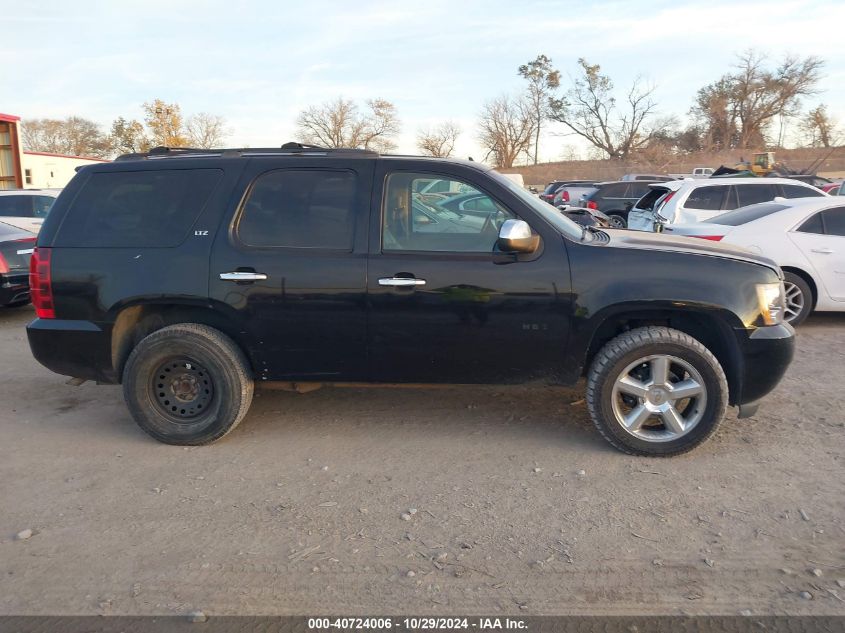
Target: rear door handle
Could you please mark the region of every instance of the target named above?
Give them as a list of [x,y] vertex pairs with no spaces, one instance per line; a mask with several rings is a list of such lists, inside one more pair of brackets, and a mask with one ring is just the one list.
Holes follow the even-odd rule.
[[819,249],[811,249],[811,252],[822,254],[832,254],[834,250],[827,248],[821,248]]
[[241,281],[254,281],[265,280],[269,277],[267,274],[250,271],[234,271],[230,272],[224,272],[219,274],[219,278],[223,280],[240,282]]
[[384,286],[404,287],[419,286],[425,285],[426,281],[423,279],[404,277],[393,277],[389,278],[379,278],[379,285]]

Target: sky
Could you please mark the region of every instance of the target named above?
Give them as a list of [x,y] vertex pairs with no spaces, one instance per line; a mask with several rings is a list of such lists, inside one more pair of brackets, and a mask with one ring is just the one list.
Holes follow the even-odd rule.
[[[183,114],[209,112],[226,118],[230,146],[276,146],[294,138],[296,115],[306,107],[342,96],[361,102],[378,96],[396,104],[402,125],[398,151],[414,154],[417,130],[449,118],[463,127],[455,154],[483,158],[476,131],[477,115],[486,100],[525,89],[516,69],[542,52],[562,71],[564,86],[574,74],[579,56],[600,65],[622,91],[639,76],[654,84],[660,113],[685,118],[698,89],[727,72],[739,52],[752,47],[778,60],[788,53],[819,56],[826,60],[820,94],[805,101],[807,106],[826,102],[831,113],[845,125],[845,1],[742,1],[633,0],[625,2],[430,0],[423,2],[368,0],[227,1],[175,0],[64,1],[0,0],[0,60],[0,111],[25,118],[83,116],[107,126],[118,116],[141,119],[141,103],[157,98],[180,104]],[[585,156],[584,146],[558,126],[548,126],[540,142],[540,160],[559,160],[569,146]]]

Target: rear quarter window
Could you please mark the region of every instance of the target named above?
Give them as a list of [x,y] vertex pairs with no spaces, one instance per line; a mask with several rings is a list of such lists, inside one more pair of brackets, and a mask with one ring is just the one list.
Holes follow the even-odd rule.
[[71,247],[174,247],[182,242],[205,206],[215,187],[224,174],[220,169],[174,169],[119,172],[101,172],[92,174],[72,203],[65,216],[56,241],[56,246]]
[[729,187],[727,186],[703,186],[692,190],[684,204],[684,208],[704,210],[721,210],[724,196]]
[[800,186],[800,185],[783,184],[781,186],[784,197],[789,199],[807,197],[821,197],[824,195],[822,192],[809,187]]

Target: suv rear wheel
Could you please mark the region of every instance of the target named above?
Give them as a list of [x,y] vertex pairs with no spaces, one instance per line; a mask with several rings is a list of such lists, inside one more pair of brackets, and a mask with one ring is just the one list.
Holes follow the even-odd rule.
[[134,348],[127,361],[123,373],[123,392],[130,413],[143,430],[161,442],[178,445],[200,445],[214,442],[233,430],[246,414],[252,399],[254,386],[246,359],[236,344],[220,331],[205,325],[186,323],[166,327],[147,336]]
[[728,399],[728,386],[722,367],[712,353],[698,341],[685,333],[666,327],[644,327],[629,331],[609,341],[597,354],[590,368],[587,384],[587,403],[593,422],[605,438],[618,449],[630,454],[648,456],[672,456],[692,450],[714,433],[724,416]]

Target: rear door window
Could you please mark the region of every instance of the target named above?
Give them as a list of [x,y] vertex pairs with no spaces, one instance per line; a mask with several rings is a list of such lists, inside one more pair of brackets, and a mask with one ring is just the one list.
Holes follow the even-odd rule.
[[714,211],[721,210],[725,194],[729,187],[725,186],[703,186],[692,190],[684,204],[684,208]]
[[353,243],[355,207],[356,178],[353,172],[341,170],[293,169],[281,169],[267,172],[258,177],[249,193],[238,221],[236,232],[239,240],[247,246],[279,248],[317,248],[350,251]]
[[835,208],[828,209],[822,212],[825,231],[827,235],[845,236],[845,207],[837,207]]
[[824,234],[824,227],[822,221],[822,214],[820,212],[813,215],[802,223],[797,230],[799,232],[817,234]]
[[736,189],[738,197],[738,205],[742,207],[750,205],[773,200],[778,194],[774,184],[744,184],[736,185]]
[[638,199],[647,193],[648,193],[649,189],[648,184],[634,183],[631,184],[626,194],[626,198]]
[[628,183],[616,183],[601,187],[597,192],[594,199],[623,198],[628,187]]
[[69,247],[174,247],[185,239],[223,174],[220,169],[173,169],[161,170],[93,173],[84,185],[69,209],[60,229],[55,245]]

